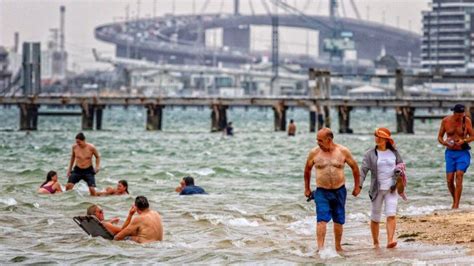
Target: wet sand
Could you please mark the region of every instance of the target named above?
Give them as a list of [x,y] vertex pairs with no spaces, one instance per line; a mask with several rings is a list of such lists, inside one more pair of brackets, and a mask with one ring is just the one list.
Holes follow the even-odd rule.
[[440,210],[428,215],[416,216],[411,217],[405,216],[400,216],[397,222],[398,242],[406,242],[417,241],[432,244],[462,245],[470,249],[469,255],[474,255],[474,209],[462,209],[458,210]]

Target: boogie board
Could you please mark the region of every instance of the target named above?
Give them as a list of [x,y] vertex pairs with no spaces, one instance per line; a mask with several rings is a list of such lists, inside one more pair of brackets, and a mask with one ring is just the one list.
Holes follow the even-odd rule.
[[98,219],[94,216],[77,216],[72,219],[87,233],[87,234],[92,236],[95,237],[99,236],[109,240],[113,240],[114,237],[112,233],[110,233]]

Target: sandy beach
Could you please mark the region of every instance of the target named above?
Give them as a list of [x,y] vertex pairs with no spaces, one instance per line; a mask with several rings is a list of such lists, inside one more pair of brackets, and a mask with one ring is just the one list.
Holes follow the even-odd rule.
[[406,216],[402,216],[398,219],[397,228],[399,242],[403,242],[418,241],[433,244],[464,245],[470,249],[469,254],[474,256],[474,209],[462,209],[458,210],[440,210],[428,215],[416,216],[410,217]]

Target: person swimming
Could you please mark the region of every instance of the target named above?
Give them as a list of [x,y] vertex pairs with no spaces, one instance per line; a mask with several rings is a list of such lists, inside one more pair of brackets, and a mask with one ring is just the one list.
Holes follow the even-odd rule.
[[58,193],[62,192],[61,184],[58,181],[58,177],[56,172],[54,171],[49,171],[46,177],[46,181],[44,181],[38,190],[38,193],[43,194],[55,194],[57,191]]
[[108,187],[107,187],[105,191],[101,192],[97,192],[96,195],[99,196],[118,195],[122,195],[129,194],[128,187],[128,182],[126,180],[122,180],[118,181],[116,188]]

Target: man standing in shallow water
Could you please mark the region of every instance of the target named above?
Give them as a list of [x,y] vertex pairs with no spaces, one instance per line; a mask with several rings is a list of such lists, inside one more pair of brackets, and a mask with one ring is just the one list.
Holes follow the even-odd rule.
[[[77,182],[78,183],[81,179],[88,183],[89,191],[91,196],[96,196],[96,191],[95,174],[99,173],[100,165],[100,156],[97,150],[94,145],[86,142],[85,135],[81,132],[76,135],[76,143],[72,146],[72,150],[70,162],[68,168],[67,174],[68,178],[68,182],[66,186],[66,190],[71,190]],[[95,169],[93,167],[92,160],[92,156],[95,156],[96,160]],[[73,165],[75,166],[72,172],[71,171]]]
[[[438,142],[446,147],[445,153],[447,186],[453,199],[452,209],[457,209],[459,206],[462,190],[463,176],[470,164],[471,157],[469,144],[473,139],[474,132],[472,128],[471,119],[465,115],[465,107],[461,104],[456,104],[451,110],[453,111],[453,115],[449,115],[442,120],[438,136]],[[446,139],[444,139],[444,134],[448,135]]]
[[[324,248],[325,237],[327,224],[332,218],[334,223],[335,249],[342,252],[341,241],[345,219],[345,204],[347,192],[345,186],[344,166],[346,162],[351,167],[354,179],[354,187],[352,195],[357,196],[360,192],[360,175],[358,166],[351,153],[348,148],[333,142],[334,137],[332,131],[328,128],[323,128],[317,132],[317,142],[319,147],[313,148],[309,153],[304,172],[305,192],[305,196],[310,197],[312,193],[316,204],[317,224],[316,226],[318,251]],[[317,191],[311,192],[310,186],[311,170],[315,166]]]

